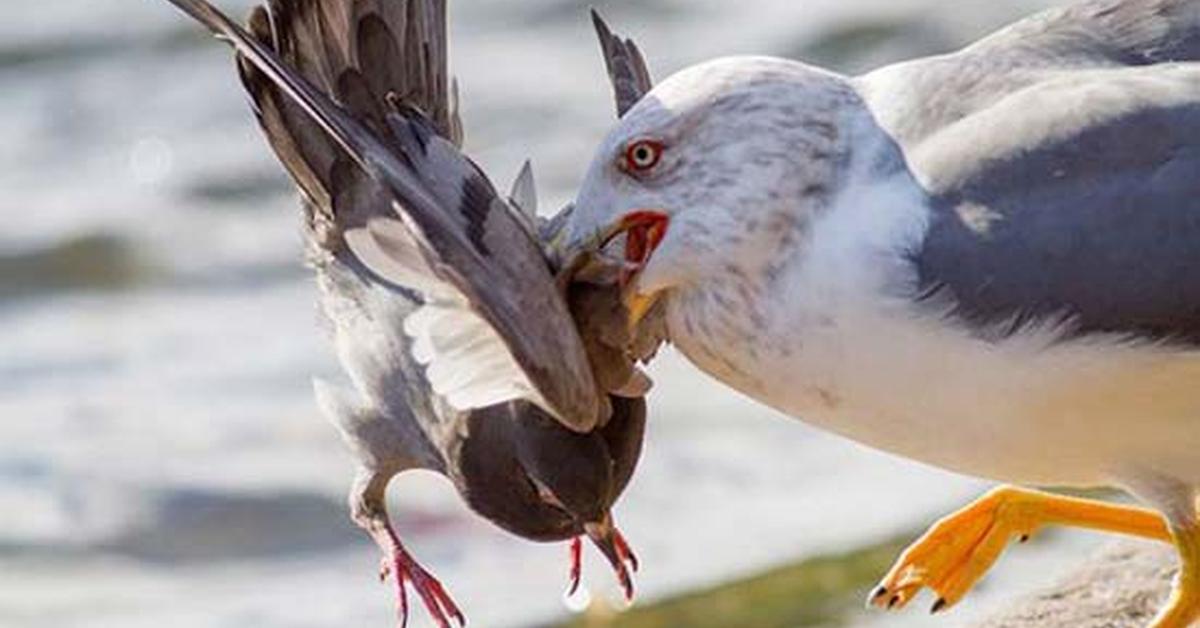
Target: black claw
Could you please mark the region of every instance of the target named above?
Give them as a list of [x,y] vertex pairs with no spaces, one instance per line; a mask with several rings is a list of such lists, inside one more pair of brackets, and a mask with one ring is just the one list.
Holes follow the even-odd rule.
[[1031,538],[1032,537],[1028,534],[1024,534],[1019,538],[1019,542],[1023,544],[1029,542]]
[[880,585],[872,592],[869,598],[870,602],[875,602],[885,596],[888,592],[888,588],[884,585]]
[[894,595],[888,600],[887,608],[890,610],[894,608],[896,604],[898,604],[900,600],[900,595]]
[[946,609],[947,604],[946,600],[943,598],[939,598],[933,605],[930,611],[931,614],[937,614]]

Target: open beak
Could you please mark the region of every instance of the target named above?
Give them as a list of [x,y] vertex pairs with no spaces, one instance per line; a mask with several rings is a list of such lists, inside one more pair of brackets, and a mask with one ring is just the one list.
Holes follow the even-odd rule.
[[667,234],[669,216],[663,212],[650,210],[637,210],[629,213],[581,245],[562,255],[566,261],[558,273],[557,280],[560,290],[565,291],[567,286],[574,281],[594,275],[604,277],[606,269],[611,269],[613,260],[606,260],[595,254],[623,234],[627,237],[620,265],[618,280],[622,301],[628,312],[628,323],[630,330],[638,325],[658,300],[656,295],[644,295],[637,290],[637,278]]
[[658,301],[658,295],[644,295],[637,291],[636,287],[622,290],[622,299],[628,313],[627,323],[629,329],[635,329]]
[[623,302],[628,312],[628,324],[630,329],[636,327],[644,318],[657,301],[657,295],[640,293],[636,279],[666,235],[669,224],[669,217],[661,212],[645,210],[628,213],[617,225],[618,233],[626,233],[624,257],[625,264],[620,275],[619,283]]
[[[632,600],[634,593],[631,572],[636,572],[639,567],[638,559],[632,552],[624,538],[614,525],[610,514],[606,514],[601,521],[583,525],[585,533],[605,557],[613,568],[622,587],[627,600]],[[572,582],[570,590],[572,594],[579,586],[581,547],[577,539],[572,546]]]

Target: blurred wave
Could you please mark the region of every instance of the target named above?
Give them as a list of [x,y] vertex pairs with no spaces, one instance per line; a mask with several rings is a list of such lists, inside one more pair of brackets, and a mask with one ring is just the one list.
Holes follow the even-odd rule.
[[36,39],[24,42],[0,43],[0,73],[53,71],[58,67],[93,61],[98,57],[111,57],[136,54],[168,55],[209,45],[211,41],[208,37],[185,25],[180,25],[175,28],[163,30],[148,37],[130,33],[123,37],[115,34],[100,34],[60,39]]
[[131,242],[112,234],[96,234],[74,237],[41,249],[0,254],[0,304],[15,298],[30,298],[69,290],[123,290],[145,283],[158,273],[152,263],[145,259]]
[[291,493],[264,495],[240,495],[191,489],[165,491],[153,496],[139,496],[144,500],[134,521],[104,537],[73,543],[46,540],[17,543],[0,543],[0,557],[66,561],[87,554],[120,556],[153,563],[173,564],[252,560],[333,550],[359,541],[359,535],[347,519],[343,503],[320,494]]
[[185,185],[183,193],[187,200],[208,210],[273,210],[277,209],[270,201],[293,192],[292,184],[277,170],[240,172],[230,176],[211,176],[201,177]]

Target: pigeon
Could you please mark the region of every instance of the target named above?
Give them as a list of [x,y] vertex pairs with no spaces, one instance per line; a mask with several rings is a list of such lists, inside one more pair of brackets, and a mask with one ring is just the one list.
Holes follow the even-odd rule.
[[[571,540],[571,591],[579,585],[581,536],[589,537],[612,565],[628,597],[638,561],[613,522],[610,510],[633,476],[642,448],[649,381],[635,364],[650,360],[663,340],[653,331],[627,329],[617,284],[577,281],[604,242],[560,258],[561,229],[570,208],[549,222],[536,218],[536,193],[527,164],[508,199],[501,198],[482,171],[461,152],[462,127],[457,111],[457,90],[447,77],[445,0],[274,0],[252,12],[248,32],[203,0],[169,0],[238,50],[238,68],[268,141],[302,192],[309,263],[315,269],[323,319],[353,389],[316,381],[317,402],[338,427],[360,466],[349,498],[352,517],[384,551],[383,576],[394,576],[401,622],[408,618],[407,588],[411,585],[439,626],[466,620],[443,585],[417,563],[393,528],[386,511],[385,492],[391,477],[412,469],[432,470],[448,477],[471,509],[512,534],[540,542]],[[632,42],[615,38],[595,15],[610,69],[641,64],[634,82],[614,82],[618,104],[649,88],[649,76]]]
[[[869,600],[882,609],[903,609],[926,587],[935,593],[934,613],[954,608],[1011,541],[1051,525],[1076,526],[1172,542],[1181,560],[1177,585],[1150,625],[1177,628],[1200,623],[1200,428],[1200,0],[1086,0],[1035,15],[957,52],[895,64],[855,78],[779,57],[734,57],[700,63],[662,81],[636,103],[602,142],[577,196],[565,247],[618,227],[629,232],[611,255],[627,264],[622,277],[632,319],[651,302],[666,303],[667,337],[692,363],[723,383],[785,413],[892,454],[1006,484],[941,520],[904,552]],[[1036,486],[1121,487],[1147,508],[1037,491]]]

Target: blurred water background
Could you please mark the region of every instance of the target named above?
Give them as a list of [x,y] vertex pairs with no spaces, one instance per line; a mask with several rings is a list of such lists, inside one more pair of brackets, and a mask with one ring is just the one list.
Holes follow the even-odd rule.
[[[261,141],[226,52],[161,0],[8,1],[0,7],[0,351],[0,627],[327,627],[392,625],[391,589],[375,584],[376,548],[349,523],[343,504],[351,470],[349,458],[311,400],[309,377],[337,372],[316,326],[312,282],[302,266],[296,196]],[[638,577],[642,604],[810,557],[867,547],[910,533],[979,493],[983,484],[860,448],[780,417],[703,379],[672,354],[658,363],[646,458],[616,514],[646,566]],[[469,150],[504,188],[527,155],[534,158],[546,208],[568,200],[597,141],[611,121],[612,106],[583,0],[452,0],[452,59],[463,88]],[[762,53],[802,58],[851,73],[904,57],[952,49],[1046,2],[898,0],[592,0],[619,29],[639,38],[657,76],[724,53]],[[450,588],[477,626],[531,626],[565,619],[566,548],[515,541],[470,515],[442,480],[417,473],[393,484],[394,512],[411,548]],[[890,618],[850,612],[840,623],[885,626],[956,625],[1007,598],[1053,579],[1095,539],[1060,534],[1033,548],[1016,551],[957,615],[938,622],[917,611]],[[617,590],[597,555],[589,553],[586,580],[596,598],[611,599]],[[223,0],[222,7],[244,15],[250,0]]]

